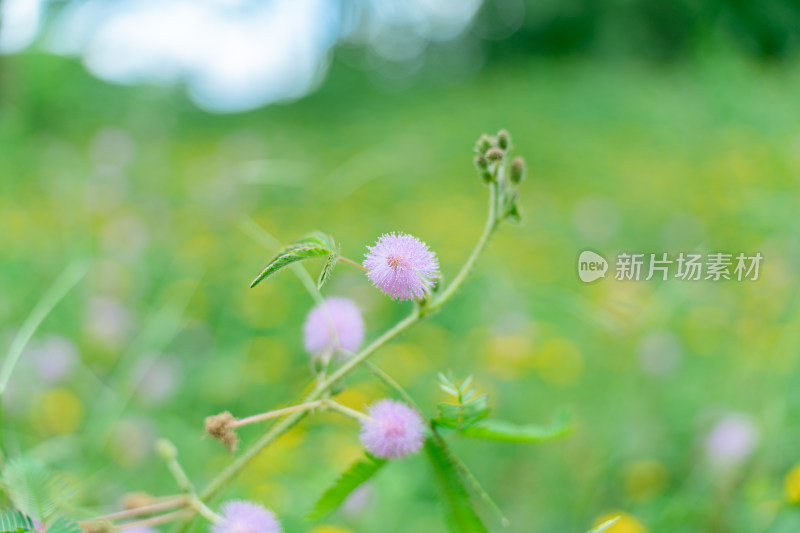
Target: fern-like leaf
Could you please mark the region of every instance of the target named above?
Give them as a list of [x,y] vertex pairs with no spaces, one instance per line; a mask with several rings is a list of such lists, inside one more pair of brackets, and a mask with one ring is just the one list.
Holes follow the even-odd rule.
[[59,518],[47,529],[47,533],[83,533],[82,529],[75,521],[69,520],[65,518]]
[[339,507],[350,494],[359,486],[370,478],[385,464],[385,460],[376,458],[368,454],[366,457],[357,461],[350,466],[321,497],[317,502],[309,515],[312,520],[316,520],[322,518]]
[[22,533],[35,530],[35,526],[32,519],[19,511],[12,510],[0,513],[0,533]]
[[2,482],[10,500],[16,509],[40,522],[48,522],[66,503],[74,493],[74,487],[64,478],[51,472],[49,468],[39,461],[31,458],[23,457],[9,460],[2,472]]
[[572,430],[567,413],[562,411],[548,426],[528,425],[518,425],[500,420],[482,420],[467,428],[463,429],[462,434],[468,437],[499,441],[511,442],[530,443],[544,442],[561,438],[569,434]]
[[457,464],[443,439],[437,434],[435,434],[425,442],[425,449],[433,470],[441,495],[445,510],[445,521],[451,533],[487,533],[488,531],[475,511],[472,505],[469,494],[463,483]]

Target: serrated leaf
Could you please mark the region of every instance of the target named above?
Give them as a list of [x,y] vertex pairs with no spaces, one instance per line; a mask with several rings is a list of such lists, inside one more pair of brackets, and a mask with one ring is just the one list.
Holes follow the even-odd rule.
[[320,273],[317,284],[317,288],[321,289],[326,282],[330,276],[338,261],[340,253],[338,246],[336,251],[328,255],[328,257]]
[[0,533],[18,533],[35,530],[35,526],[32,519],[19,511],[12,510],[0,513]]
[[291,245],[283,249],[278,254],[251,283],[250,286],[252,288],[265,279],[273,275],[282,269],[296,262],[316,257],[329,255],[332,251],[329,247],[318,243],[310,242]]
[[595,528],[589,531],[588,533],[602,533],[606,531],[620,520],[620,516],[618,516],[604,522]]
[[443,391],[448,393],[454,396],[458,396],[458,392],[453,388],[443,383],[442,382],[439,386]]
[[435,425],[458,429],[463,429],[472,425],[489,416],[488,399],[488,395],[483,394],[473,398],[465,403],[442,403],[438,404],[440,414],[432,420]]
[[336,249],[335,241],[331,235],[322,232],[316,231],[308,234],[297,240],[295,244],[303,244],[308,243],[318,245],[326,248],[332,252]]
[[74,521],[69,520],[65,518],[60,518],[47,528],[47,533],[83,533],[82,528]]
[[40,522],[47,522],[62,508],[74,493],[74,487],[64,478],[51,472],[44,464],[34,459],[24,458],[13,459],[8,462],[3,470],[2,477],[3,485],[10,500],[18,510]]
[[469,494],[465,487],[456,463],[442,438],[436,434],[425,442],[426,453],[429,458],[445,509],[445,520],[449,529],[453,533],[487,533],[487,530],[472,506]]
[[572,430],[566,415],[562,414],[548,426],[530,425],[519,425],[500,420],[483,420],[463,429],[462,434],[468,437],[508,442],[517,442],[530,443],[554,440],[567,435]]
[[321,519],[339,507],[350,494],[359,486],[370,478],[385,464],[385,460],[376,458],[370,455],[366,456],[352,464],[319,499],[312,510],[309,514],[309,518],[313,520]]

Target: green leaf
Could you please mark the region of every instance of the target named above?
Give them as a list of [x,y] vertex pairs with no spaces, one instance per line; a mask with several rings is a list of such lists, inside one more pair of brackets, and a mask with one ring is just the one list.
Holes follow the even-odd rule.
[[3,485],[13,505],[21,512],[41,522],[47,522],[64,506],[75,491],[73,486],[64,478],[51,472],[44,464],[33,458],[23,458],[9,460],[3,471],[2,476]]
[[47,528],[47,533],[83,533],[82,528],[74,521],[69,520],[65,518],[60,518]]
[[469,437],[508,442],[522,442],[529,443],[553,440],[565,436],[571,432],[572,428],[569,424],[567,413],[561,413],[549,426],[527,425],[517,425],[509,422],[498,420],[483,420],[463,429],[462,434]]
[[522,217],[517,204],[516,199],[515,199],[508,208],[506,215],[506,219],[513,223],[518,223],[522,221]]
[[442,403],[438,405],[440,413],[432,421],[435,426],[456,429],[462,429],[471,425],[486,417],[489,413],[488,400],[488,395],[482,394],[476,396],[470,375],[458,384],[453,377],[439,373],[439,387],[445,392],[453,396],[453,401]]
[[317,286],[318,289],[321,289],[326,282],[330,276],[337,263],[339,258],[340,252],[339,248],[337,247],[336,251],[332,252],[328,257],[318,279]]
[[12,510],[0,513],[0,533],[15,533],[29,531],[34,531],[35,527],[32,519],[19,511]]
[[350,494],[359,486],[374,475],[385,463],[385,460],[376,458],[368,454],[365,458],[359,460],[352,464],[319,499],[308,516],[313,520],[320,519],[339,507]]
[[451,533],[487,533],[487,530],[472,506],[471,500],[462,480],[457,463],[449,451],[445,442],[440,436],[436,434],[425,442],[425,449],[433,469],[435,478],[440,491],[445,510],[445,520]]
[[521,215],[518,206],[518,194],[516,190],[514,190],[505,195],[502,201],[503,203],[503,217],[510,222],[515,223],[519,223],[521,220]]
[[265,279],[273,275],[282,269],[296,262],[316,257],[329,255],[332,251],[329,247],[317,243],[307,242],[302,244],[295,244],[288,246],[281,250],[278,254],[253,281],[249,286],[252,288]]
[[331,252],[336,251],[336,245],[335,241],[331,235],[317,231],[309,234],[299,239],[295,244],[308,244],[317,245],[326,248]]
[[604,522],[595,528],[589,531],[588,533],[601,533],[608,530],[612,526],[620,520],[620,516],[618,516]]

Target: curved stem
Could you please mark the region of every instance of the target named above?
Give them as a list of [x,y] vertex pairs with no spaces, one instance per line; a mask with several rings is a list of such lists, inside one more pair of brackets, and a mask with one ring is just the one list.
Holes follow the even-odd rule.
[[361,264],[355,261],[343,256],[339,256],[339,260],[360,270],[364,272],[368,272],[368,269]]
[[133,517],[144,514],[149,514],[174,508],[180,506],[185,506],[187,502],[185,495],[179,497],[134,508],[107,514],[80,521],[79,525],[87,524],[91,522],[102,521],[109,521],[113,520]]
[[[302,403],[315,402],[323,398],[333,385],[346,376],[365,361],[384,345],[419,321],[425,316],[443,306],[454,294],[467,277],[485,248],[499,222],[497,215],[497,181],[490,184],[489,213],[483,233],[475,247],[455,278],[441,294],[428,305],[416,307],[412,313],[383,334],[360,352],[349,359],[331,374],[317,384],[313,391],[303,398]],[[307,410],[292,413],[276,422],[271,428],[213,479],[199,495],[200,501],[206,501],[215,496],[267,446],[298,423],[308,414]],[[178,532],[186,531],[190,523],[188,519],[178,528]],[[355,262],[341,258],[351,264]]]
[[369,361],[365,361],[365,366],[380,380],[390,388],[396,391],[407,403],[421,414],[423,413],[420,408],[407,391],[388,374],[373,363]]
[[483,232],[477,244],[457,275],[454,279],[440,295],[439,297],[434,299],[428,306],[424,308],[426,313],[436,311],[446,303],[455,293],[467,277],[476,263],[479,257],[485,248],[498,225],[499,221],[497,214],[497,184],[495,180],[489,184],[490,193],[489,204],[489,211]]
[[300,411],[306,411],[312,409],[321,405],[321,401],[313,401],[271,411],[236,420],[230,427],[237,428],[246,425],[274,418],[278,418],[285,415]]
[[190,510],[186,509],[187,510],[180,510],[133,522],[120,524],[115,526],[115,529],[125,529],[142,527],[147,526],[154,526],[170,522],[184,517],[189,518],[191,517]]
[[[254,458],[267,446],[278,437],[290,429],[306,416],[309,411],[302,411],[293,413],[282,419],[274,425],[249,448],[215,478],[209,484],[200,494],[200,499],[204,501],[214,496]],[[313,402],[319,399],[338,381],[390,340],[404,331],[420,319],[420,314],[416,311],[407,317],[374,341],[361,352],[349,360],[323,381],[310,393],[306,396],[303,403]]]
[[361,421],[366,421],[370,422],[374,420],[367,414],[357,410],[350,408],[332,400],[326,400],[324,404],[332,410],[336,411],[343,415],[356,420]]

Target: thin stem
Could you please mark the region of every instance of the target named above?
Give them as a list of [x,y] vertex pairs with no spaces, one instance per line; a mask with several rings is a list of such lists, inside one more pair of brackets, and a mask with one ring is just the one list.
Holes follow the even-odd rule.
[[364,272],[368,272],[368,269],[361,264],[355,261],[343,256],[339,256],[339,260],[356,268],[363,271]]
[[365,365],[377,378],[383,382],[390,388],[397,392],[406,402],[419,412],[422,413],[422,411],[407,391],[388,374],[381,369],[376,365],[370,361],[365,361]]
[[[279,436],[290,429],[306,416],[307,411],[293,413],[280,420],[273,426],[249,448],[215,478],[209,484],[200,494],[201,500],[205,501],[214,496],[254,458],[267,446]],[[420,314],[416,311],[401,321],[369,345],[357,355],[349,360],[321,383],[310,393],[305,397],[305,402],[311,402],[319,399],[338,381],[385,344],[415,323],[420,320]]]
[[174,508],[175,507],[187,505],[187,500],[183,495],[166,501],[154,503],[134,508],[95,517],[85,520],[79,522],[80,525],[87,524],[91,522],[102,521],[108,521],[133,517],[144,514],[149,514]]
[[235,428],[254,423],[274,418],[276,418],[299,411],[306,411],[317,407],[321,405],[323,401],[313,401],[267,412],[236,420],[231,426],[231,427]]
[[[402,333],[431,312],[440,308],[450,299],[467,277],[485,248],[499,221],[497,217],[497,183],[490,183],[489,213],[484,230],[476,246],[457,275],[447,288],[428,306],[415,308],[413,312],[379,337],[359,353],[348,360],[328,377],[318,383],[315,389],[303,399],[303,403],[316,401],[324,397],[333,385],[346,376],[388,342]],[[276,422],[271,428],[213,479],[198,496],[203,502],[215,496],[267,446],[302,420],[309,411],[305,410],[292,413]],[[186,520],[178,529],[178,533],[184,531],[189,527],[190,521]]]
[[190,496],[190,500],[194,493],[194,487],[180,464],[177,460],[177,458],[169,458],[167,461],[167,467],[174,478],[179,488]]
[[188,510],[180,510],[132,522],[120,524],[115,526],[115,529],[125,529],[149,526],[154,526],[170,522],[178,519],[191,517],[191,511],[187,509]]
[[434,299],[425,309],[426,312],[433,312],[443,306],[453,295],[458,289],[467,277],[485,248],[498,225],[499,221],[497,215],[497,182],[494,181],[489,184],[490,195],[489,202],[489,211],[483,232],[477,244],[457,275],[439,297]]
[[490,496],[483,487],[472,472],[462,460],[454,454],[451,455],[456,467],[459,469],[469,482],[473,489],[478,493],[481,498],[497,515],[500,520],[503,527],[508,527],[510,522],[496,502]]
[[208,507],[200,500],[198,496],[193,495],[191,499],[190,504],[197,512],[207,520],[212,523],[219,523],[224,519],[219,515],[217,514]]
[[86,264],[76,262],[69,265],[47,290],[21,326],[12,343],[0,369],[0,398],[3,395],[15,366],[28,343],[38,327],[58,303],[71,289],[77,285],[86,274],[88,269]]
[[374,421],[370,416],[360,411],[352,409],[332,400],[326,400],[325,405],[331,409],[336,411],[348,417],[361,421],[366,421],[370,422]]

